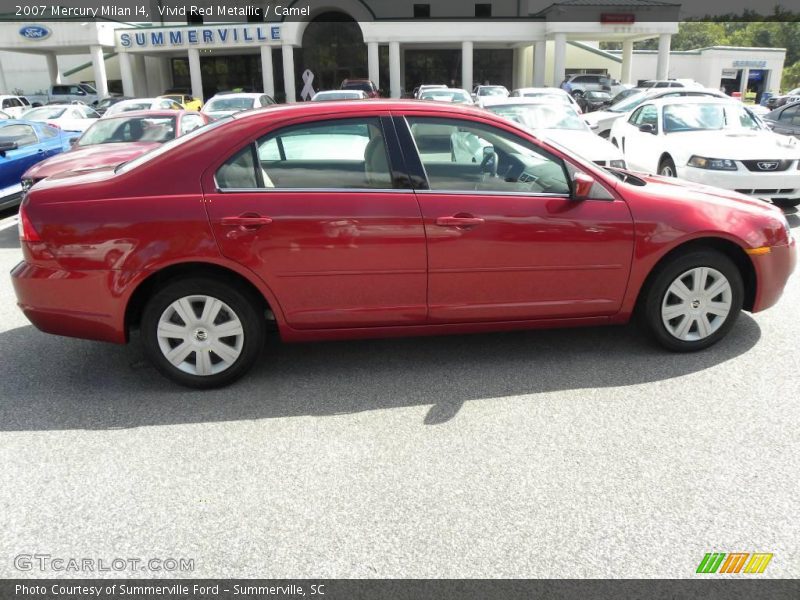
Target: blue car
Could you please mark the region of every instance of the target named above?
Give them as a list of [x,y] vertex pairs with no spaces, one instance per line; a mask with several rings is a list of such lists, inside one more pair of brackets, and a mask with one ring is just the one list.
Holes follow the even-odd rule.
[[22,120],[0,120],[0,210],[19,204],[22,198],[21,176],[33,164],[70,149],[70,138],[74,136],[48,124]]

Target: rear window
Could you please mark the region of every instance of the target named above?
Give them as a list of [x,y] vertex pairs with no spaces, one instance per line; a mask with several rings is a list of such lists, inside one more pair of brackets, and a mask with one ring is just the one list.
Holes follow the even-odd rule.
[[342,84],[341,89],[346,90],[360,90],[370,94],[373,90],[373,87],[371,83],[367,82],[348,82]]

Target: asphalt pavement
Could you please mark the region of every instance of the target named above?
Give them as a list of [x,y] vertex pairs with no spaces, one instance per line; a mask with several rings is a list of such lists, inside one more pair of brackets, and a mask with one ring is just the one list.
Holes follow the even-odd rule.
[[[122,346],[50,336],[33,329],[18,309],[7,273],[21,257],[12,214],[6,210],[0,224],[0,577],[150,576],[132,568],[102,572],[20,570],[19,555],[45,554],[60,559],[193,559],[195,568],[187,572],[149,572],[158,576],[270,578],[319,577],[668,577],[691,577],[706,552],[769,552],[775,555],[762,577],[800,577],[800,433],[797,404],[800,397],[800,274],[795,274],[778,306],[758,315],[743,314],[731,334],[715,347],[694,355],[669,354],[652,345],[634,326],[407,339],[268,346],[257,368],[237,384],[218,391],[194,392],[165,381],[145,360],[138,341]],[[796,236],[800,235],[800,218],[789,215]]]

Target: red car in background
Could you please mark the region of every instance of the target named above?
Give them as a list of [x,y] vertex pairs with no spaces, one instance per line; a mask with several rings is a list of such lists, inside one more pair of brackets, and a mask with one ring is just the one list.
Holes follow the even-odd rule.
[[106,166],[115,166],[139,156],[168,141],[192,131],[207,124],[210,120],[206,115],[192,111],[159,110],[161,111],[132,111],[98,120],[92,125],[76,140],[71,149],[64,153],[38,163],[26,171],[22,177],[23,190],[27,190],[35,183],[45,178],[64,171],[77,171]]
[[770,204],[728,191],[594,165],[492,113],[448,104],[378,101],[345,103],[305,103],[244,112],[206,126],[119,167],[52,176],[31,189],[20,210],[20,237],[24,259],[11,273],[20,308],[39,329],[50,333],[123,343],[137,327],[147,354],[160,371],[181,384],[203,388],[229,384],[257,361],[270,322],[285,342],[627,323],[636,309],[652,337],[671,351],[696,351],[719,341],[730,330],[741,310],[761,311],[776,303],[796,262],[796,247],[783,212]]

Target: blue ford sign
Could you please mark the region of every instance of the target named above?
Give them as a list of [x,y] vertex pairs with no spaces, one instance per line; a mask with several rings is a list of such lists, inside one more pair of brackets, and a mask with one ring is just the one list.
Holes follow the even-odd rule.
[[45,26],[37,25],[27,25],[20,28],[19,33],[21,37],[31,40],[41,40],[47,38],[51,34],[51,30]]

